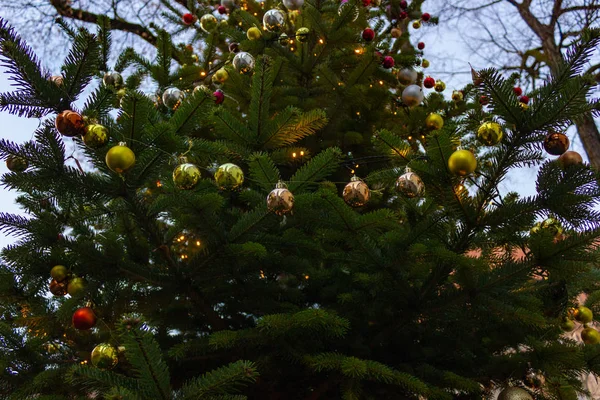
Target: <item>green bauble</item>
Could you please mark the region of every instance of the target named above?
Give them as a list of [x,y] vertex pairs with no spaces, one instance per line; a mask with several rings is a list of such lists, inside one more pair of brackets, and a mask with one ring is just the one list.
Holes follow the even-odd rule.
[[68,275],[68,271],[66,267],[62,265],[56,265],[51,269],[50,274],[52,278],[58,282],[61,282],[66,279]]
[[72,296],[73,297],[79,297],[85,292],[86,286],[85,280],[79,277],[76,277],[69,280],[67,287],[68,294]]
[[82,137],[84,144],[92,148],[98,148],[103,146],[107,143],[108,139],[108,130],[105,126],[98,124],[91,124],[86,126],[84,135]]
[[199,169],[196,165],[189,163],[184,163],[177,166],[173,172],[173,179],[175,186],[181,189],[190,189],[194,188],[200,179],[201,173]]
[[135,155],[132,150],[128,148],[124,142],[120,142],[119,144],[111,148],[107,153],[105,158],[108,168],[115,172],[119,173],[123,173],[127,171],[132,168],[135,163]]
[[503,134],[501,127],[498,123],[492,122],[485,122],[478,128],[477,135],[478,140],[485,145],[490,146],[496,145],[502,140]]
[[575,327],[575,325],[573,321],[567,318],[563,320],[560,325],[561,330],[565,331],[566,332],[571,332]]
[[475,171],[477,166],[477,162],[475,157],[473,153],[467,150],[457,150],[449,157],[448,162],[448,167],[451,172],[456,175],[465,176],[470,174]]
[[28,166],[28,161],[24,158],[19,156],[11,155],[7,157],[6,162],[7,167],[10,171],[15,172],[22,172],[26,170]]
[[576,310],[574,315],[576,320],[584,324],[589,323],[593,320],[593,312],[588,308],[584,306],[580,306]]
[[105,343],[101,343],[95,347],[92,351],[91,356],[91,361],[94,366],[101,369],[112,369],[117,365],[118,361],[118,350],[109,344]]
[[590,327],[587,327],[582,330],[581,335],[582,340],[586,344],[596,344],[600,343],[600,333],[596,330]]
[[240,186],[244,181],[244,174],[241,168],[234,164],[230,163],[227,163],[220,166],[214,174],[215,180],[218,186],[222,189],[226,189],[231,190],[236,188]]
[[308,41],[309,35],[310,32],[308,28],[304,27],[300,27],[296,32],[296,38],[298,41],[303,43]]

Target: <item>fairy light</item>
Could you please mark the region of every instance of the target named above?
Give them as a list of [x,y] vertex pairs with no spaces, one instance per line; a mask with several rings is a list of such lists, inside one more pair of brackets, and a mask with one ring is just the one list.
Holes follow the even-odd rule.
[[351,169],[351,174],[354,174],[355,172],[355,170],[353,169]]
[[185,254],[182,254],[181,257],[182,260],[186,259],[189,257]]
[[357,116],[360,116],[360,112],[358,110],[356,113]]
[[319,42],[320,44],[324,44],[324,40],[321,38],[320,37]]
[[459,192],[463,191],[465,187],[464,186],[462,183],[460,184],[456,187],[457,192]]
[[294,49],[296,48],[292,47],[290,49],[292,52],[296,50]]
[[397,113],[398,112],[394,111],[393,115],[397,115]]
[[412,136],[408,136],[408,139],[409,141],[412,140]]
[[206,76],[206,72],[204,71],[203,71],[199,74],[203,77]]
[[355,53],[359,55],[363,53],[363,49],[361,48],[356,48],[354,51]]
[[300,156],[304,156],[304,151],[300,151]]
[[293,158],[296,158],[297,156],[296,152],[293,152],[292,155]]
[[289,43],[293,45],[294,44],[294,40],[292,38],[291,40],[290,38]]
[[356,163],[355,168],[358,168],[359,166],[359,164],[357,164]]
[[380,85],[383,85],[384,83],[381,79],[379,82]]
[[425,139],[425,136],[423,135],[421,135],[421,139]]
[[261,279],[265,279],[266,277],[263,270],[261,270],[260,273],[260,277]]
[[201,246],[201,241],[197,240],[196,242],[196,246],[199,246],[197,247]]
[[306,280],[307,280],[311,277],[309,275],[305,275],[304,278]]

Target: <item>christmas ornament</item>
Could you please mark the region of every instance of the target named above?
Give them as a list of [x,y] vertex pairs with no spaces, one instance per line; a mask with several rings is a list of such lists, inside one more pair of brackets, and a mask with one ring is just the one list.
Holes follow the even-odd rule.
[[250,73],[254,70],[255,62],[254,58],[250,53],[244,52],[237,53],[232,62],[234,68],[238,73],[242,74],[246,74]]
[[427,59],[423,59],[421,63],[422,68],[427,68],[430,66],[430,62]]
[[435,86],[434,88],[436,92],[442,92],[445,90],[446,86],[444,82],[440,80],[438,80],[437,82],[436,80]]
[[543,143],[544,148],[549,154],[557,156],[561,155],[566,152],[569,147],[570,142],[568,138],[564,133],[558,132],[550,132],[546,137]]
[[585,324],[590,323],[593,319],[593,312],[588,308],[584,306],[580,306],[575,310],[574,315],[575,319],[579,322]]
[[591,344],[589,345],[598,344],[600,341],[600,333],[593,328],[589,327],[587,327],[582,330],[581,335],[582,341],[586,344]]
[[68,271],[66,267],[62,265],[56,265],[51,269],[50,274],[52,278],[58,282],[61,282],[66,279],[68,275]]
[[116,348],[107,343],[101,343],[94,348],[91,353],[91,363],[96,367],[102,369],[112,369],[117,365],[118,361],[118,352]]
[[477,164],[476,158],[472,152],[467,150],[457,150],[449,157],[448,162],[448,167],[451,173],[456,175],[465,176],[470,174],[476,170]]
[[399,6],[400,4],[400,8],[404,10],[407,9],[408,5],[407,1],[405,0],[401,0]]
[[420,197],[424,194],[425,186],[420,177],[410,169],[411,168],[406,167],[404,172],[396,181],[396,190],[406,197],[411,198]]
[[423,86],[426,88],[430,89],[434,87],[435,85],[435,79],[429,76],[423,80]]
[[284,29],[285,25],[285,14],[281,10],[277,9],[271,9],[266,12],[263,17],[263,23],[264,29],[270,32],[279,33]]
[[524,95],[523,95],[519,97],[519,100],[521,103],[528,104],[530,99],[529,98],[528,96]]
[[226,7],[221,5],[221,6],[218,7],[217,10],[219,14],[223,15],[227,13],[227,9]]
[[162,101],[164,105],[168,108],[172,110],[176,110],[181,104],[181,103],[185,97],[185,93],[181,90],[175,87],[169,87],[163,92],[162,97]]
[[442,116],[436,113],[431,113],[426,117],[425,121],[425,125],[430,129],[434,130],[438,130],[442,128],[444,123]]
[[285,33],[283,33],[279,36],[278,40],[279,44],[283,46],[287,46],[289,44],[290,40],[289,36]]
[[296,38],[298,41],[303,43],[308,41],[309,35],[310,32],[308,28],[304,27],[300,27],[296,32]]
[[26,170],[28,166],[28,161],[24,158],[19,156],[13,155],[11,155],[7,157],[6,162],[7,169],[13,172],[22,172]]
[[220,4],[225,7],[229,10],[231,10],[236,7],[236,0],[221,0]]
[[85,291],[86,285],[85,280],[79,277],[75,277],[71,279],[70,279],[67,286],[67,293],[73,297],[78,297],[82,295]]
[[417,48],[420,50],[423,50],[425,48],[425,44],[424,42],[420,42],[417,44]]
[[402,11],[399,15],[399,18],[402,20],[408,18],[408,13],[406,11]]
[[401,97],[404,104],[409,107],[413,107],[418,105],[422,102],[424,97],[423,92],[420,86],[412,84],[406,87],[403,91]]
[[479,98],[479,103],[483,106],[485,106],[489,104],[489,98],[487,96],[483,95]]
[[541,370],[535,370],[531,368],[527,372],[524,380],[528,387],[535,389],[538,389],[544,386],[545,382],[545,377]]
[[398,79],[401,84],[406,85],[410,85],[415,83],[418,77],[417,73],[414,69],[410,68],[403,68],[399,70],[398,75]]
[[200,19],[200,25],[201,29],[205,32],[210,33],[214,31],[218,28],[218,21],[217,19],[214,15],[210,14],[204,14]]
[[85,127],[85,132],[82,138],[85,145],[92,148],[98,148],[103,146],[107,143],[108,139],[108,129],[102,125],[98,124],[90,124]]
[[395,63],[394,59],[390,56],[385,56],[383,60],[382,64],[384,68],[388,69],[393,67]]
[[239,47],[239,43],[233,43],[229,44],[228,48],[231,53],[238,53],[240,51]]
[[75,311],[72,317],[72,322],[74,327],[79,330],[88,330],[96,325],[97,318],[94,312],[91,308],[86,306],[80,308]]
[[222,68],[218,69],[213,76],[218,82],[223,83],[229,78],[229,75],[226,69]]
[[458,91],[456,90],[452,92],[452,96],[451,97],[453,101],[458,102],[462,101],[464,96],[462,91]]
[[292,193],[287,189],[287,185],[281,181],[277,183],[276,188],[271,191],[267,197],[267,206],[269,211],[273,212],[278,215],[282,215],[287,213],[291,211],[293,207],[294,201],[294,197]]
[[363,40],[369,42],[373,40],[375,36],[375,32],[374,30],[370,28],[367,28],[363,30],[362,35]]
[[540,232],[540,230],[544,230],[550,232],[554,236],[558,236],[562,234],[563,230],[561,223],[554,218],[550,217],[541,222],[538,222],[529,232],[533,234]]
[[251,27],[247,30],[246,35],[249,40],[257,40],[261,38],[262,34],[261,30],[259,28],[252,26],[254,27]]
[[51,76],[48,80],[56,85],[56,86],[61,87],[63,84],[64,80],[62,76],[63,75],[54,75],[56,76]]
[[412,27],[415,29],[419,29],[421,26],[421,22],[418,20],[416,20],[412,22]]
[[218,89],[213,93],[213,95],[215,99],[215,104],[218,104],[216,105],[222,104],[225,98],[224,92],[222,90]]
[[49,286],[49,290],[54,296],[61,297],[67,294],[67,284],[65,281],[59,282],[54,279],[50,282]]
[[423,13],[421,17],[421,20],[426,22],[430,20],[431,16],[429,13]]
[[350,18],[352,23],[353,22],[358,18],[359,12],[359,11],[357,7],[349,3],[348,0],[342,0],[340,5],[338,9],[338,15],[342,16],[345,12]]
[[371,4],[371,0],[362,0],[363,7],[369,7]]
[[487,146],[492,146],[498,144],[502,140],[503,136],[503,132],[500,125],[494,122],[485,122],[478,128],[477,135],[477,139],[482,143]]
[[191,25],[195,23],[196,21],[196,16],[190,13],[185,13],[184,15],[183,13],[182,19],[183,23],[187,25]]
[[533,400],[533,397],[525,390],[521,388],[515,387],[508,387],[499,393],[497,400]]
[[283,0],[283,5],[289,10],[298,10],[303,6],[304,2],[304,0]]
[[103,83],[105,86],[112,87],[119,89],[123,86],[124,82],[122,75],[119,72],[113,71],[104,74],[103,79]]
[[176,187],[180,189],[186,190],[194,188],[198,182],[201,176],[200,170],[195,164],[189,163],[185,159],[182,159],[183,163],[179,165],[174,169],[173,174],[173,181]]
[[120,142],[119,144],[111,148],[107,153],[105,159],[108,168],[114,172],[119,173],[123,173],[127,171],[132,168],[135,163],[135,155],[132,150],[127,147],[125,142]]
[[583,159],[581,155],[578,153],[574,151],[567,151],[561,155],[558,159],[558,161],[564,169],[572,166],[575,165],[579,165],[583,163]]
[[522,94],[522,89],[519,87],[515,87],[513,88],[513,92],[514,92],[516,96],[521,96]]
[[84,122],[83,118],[79,113],[69,110],[65,110],[58,114],[55,121],[55,126],[59,133],[65,136],[70,137],[79,136],[84,134]]
[[343,198],[347,204],[353,207],[359,207],[365,205],[369,201],[370,197],[370,191],[366,183],[356,176],[353,176],[350,182],[344,187],[343,192]]
[[573,321],[567,318],[566,318],[561,322],[560,326],[561,330],[562,330],[565,332],[571,332],[575,327],[575,325]]
[[391,36],[394,38],[399,38],[402,34],[402,30],[396,27],[391,29]]
[[214,175],[217,185],[222,189],[232,190],[240,186],[244,181],[244,174],[241,168],[234,164],[230,163],[226,163],[218,167],[218,168]]

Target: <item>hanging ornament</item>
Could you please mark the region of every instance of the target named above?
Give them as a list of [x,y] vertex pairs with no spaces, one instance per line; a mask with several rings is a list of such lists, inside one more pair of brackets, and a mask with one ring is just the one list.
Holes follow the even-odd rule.
[[294,202],[294,197],[291,191],[288,190],[286,184],[280,181],[276,184],[276,188],[271,191],[267,197],[267,206],[269,211],[273,212],[278,215],[283,215],[290,212],[292,210]]
[[426,88],[430,89],[434,87],[435,85],[435,79],[429,76],[423,80],[423,86]]
[[257,27],[253,26],[248,29],[246,33],[247,38],[252,41],[260,39],[262,37],[262,33],[260,29]]
[[396,38],[395,39],[399,38],[402,34],[402,30],[396,27],[395,27],[393,28],[392,28],[390,33],[391,33],[392,38]]
[[80,308],[75,311],[72,317],[72,322],[74,327],[79,330],[88,330],[96,325],[97,318],[94,312],[91,308],[86,306]]
[[64,81],[62,75],[54,75],[56,76],[52,76],[47,80],[53,83],[58,87],[60,87],[63,85]]
[[197,18],[194,14],[188,13],[186,13],[182,15],[182,20],[185,25],[191,25],[195,23],[197,19]]
[[225,96],[223,91],[219,89],[217,89],[214,93],[213,91],[213,96],[215,99],[215,104],[219,105],[223,103],[225,99]]
[[410,68],[403,68],[398,71],[398,79],[401,84],[406,85],[410,85],[415,83],[418,77],[418,74],[414,69]]
[[562,235],[563,229],[561,222],[551,216],[543,221],[536,223],[534,227],[529,232],[533,234],[540,232],[541,230],[545,231],[550,232],[551,235],[556,237]]
[[358,8],[352,4],[347,0],[342,0],[340,5],[338,9],[338,15],[342,16],[343,14],[347,13],[351,20],[351,22],[354,22],[358,18],[359,12]]
[[239,43],[237,43],[233,42],[235,43],[230,43],[228,47],[229,51],[234,54],[239,52],[240,51],[239,47]]
[[570,332],[575,328],[575,324],[572,320],[565,317],[561,323],[560,326],[561,330],[562,330],[565,332]]
[[579,322],[583,324],[585,324],[590,323],[593,319],[593,314],[592,310],[587,307],[583,306],[580,306],[575,310],[574,315],[575,319]]
[[564,133],[560,132],[550,132],[544,140],[543,144],[544,148],[549,154],[557,156],[561,155],[566,152],[569,147],[570,142],[568,138]]
[[279,37],[278,40],[279,44],[283,46],[287,46],[290,42],[290,38],[289,37],[286,33],[282,33]]
[[104,146],[108,141],[108,130],[105,126],[98,124],[90,124],[85,127],[85,132],[82,138],[85,145],[92,148],[98,148]]
[[119,72],[113,71],[104,74],[103,79],[103,84],[108,87],[114,87],[115,89],[119,89],[124,85],[124,81],[122,76]]
[[59,133],[65,136],[70,137],[79,136],[84,134],[84,122],[83,118],[79,113],[69,110],[65,110],[58,114],[55,121],[55,126]]
[[176,187],[180,189],[185,190],[193,189],[198,182],[201,176],[201,171],[195,164],[189,163],[185,157],[182,157],[180,161],[183,162],[175,168],[173,172],[173,181]]
[[423,13],[421,17],[421,20],[425,22],[429,21],[431,17],[432,16],[428,13]]
[[306,27],[300,27],[296,32],[296,38],[299,42],[304,43],[308,41],[310,32],[308,28]]
[[107,343],[102,343],[94,347],[92,351],[90,356],[92,365],[100,369],[104,369],[106,370],[114,368],[118,362],[118,352],[116,348]]
[[51,277],[58,282],[62,282],[66,279],[68,275],[68,271],[66,267],[62,265],[56,265],[51,269],[50,274]]
[[226,69],[222,68],[218,69],[213,76],[219,83],[224,83],[229,77],[229,75]]
[[475,171],[477,165],[477,161],[474,155],[471,151],[465,150],[457,150],[449,157],[448,162],[448,167],[451,173],[456,175],[465,176],[470,174]]
[[387,69],[389,69],[393,67],[395,63],[394,58],[390,56],[385,56],[383,59],[382,66]]
[[406,197],[411,198],[419,197],[423,196],[425,190],[425,186],[420,177],[415,173],[408,167],[406,167],[404,172],[396,181],[396,190]]
[[220,4],[225,7],[229,10],[231,10],[235,8],[237,4],[236,0],[221,0]]
[[67,286],[67,293],[73,297],[79,297],[84,293],[86,288],[86,284],[85,280],[79,277],[75,277],[71,279],[70,279]]
[[598,331],[591,327],[587,327],[583,329],[581,333],[581,337],[582,341],[586,344],[592,345],[600,343],[600,334]]
[[524,104],[528,104],[530,100],[528,96],[524,95],[523,95],[519,97],[519,102]]
[[442,116],[436,113],[431,113],[426,117],[425,121],[425,125],[430,129],[434,130],[438,130],[442,128],[444,123]]
[[515,387],[508,387],[500,392],[498,396],[497,400],[533,400],[533,397],[525,390],[521,388]]
[[254,57],[250,53],[244,52],[237,53],[232,62],[234,68],[238,73],[242,74],[246,74],[250,73],[254,70],[255,62]]
[[424,42],[420,42],[417,44],[417,48],[420,50],[423,50],[425,48],[425,44]]
[[374,30],[370,28],[367,28],[363,30],[362,35],[363,40],[367,41],[365,42],[370,42],[374,39],[375,35],[375,31]]
[[304,3],[304,0],[283,0],[283,5],[289,10],[293,10],[291,11],[298,10],[303,6]]
[[54,279],[50,282],[49,286],[49,290],[54,296],[61,297],[66,295],[67,293],[67,282],[63,281],[62,282],[58,282],[58,281]]
[[244,181],[244,174],[241,168],[234,164],[230,163],[226,163],[218,167],[218,168],[214,175],[217,186],[222,189],[232,190],[240,186]]
[[528,387],[535,389],[539,389],[543,387],[545,383],[545,377],[542,371],[531,368],[527,372],[524,380]]
[[461,91],[456,90],[452,92],[452,96],[451,96],[453,101],[458,102],[462,101],[464,97],[463,92]]
[[489,98],[487,96],[483,95],[479,97],[479,103],[483,106],[485,106],[489,104]]
[[365,205],[369,201],[370,197],[370,191],[367,184],[360,179],[356,176],[353,176],[350,182],[344,187],[343,192],[343,198],[347,204],[353,207],[360,207]]
[[108,168],[114,172],[119,173],[123,173],[127,171],[132,168],[135,163],[135,155],[132,150],[127,147],[125,142],[120,142],[119,144],[111,148],[107,153],[105,159]]
[[403,91],[401,97],[404,104],[409,107],[413,107],[418,105],[422,102],[424,97],[423,92],[420,86],[412,84],[406,87]]
[[564,169],[568,168],[575,165],[579,165],[583,163],[583,159],[581,155],[578,153],[574,151],[567,151],[561,155],[558,159],[558,161]]
[[485,122],[478,128],[477,135],[477,139],[482,143],[487,146],[492,146],[498,144],[502,140],[503,136],[503,132],[501,127],[498,123],[494,122]]
[[272,9],[264,13],[263,19],[263,25],[264,29],[270,32],[279,33],[284,29],[285,25],[285,14],[281,10],[277,9]]
[[522,94],[522,90],[519,86],[513,88],[513,92],[514,92],[516,96],[521,96]]
[[24,158],[19,156],[13,155],[11,155],[7,157],[6,162],[7,169],[13,172],[22,172],[26,170],[28,166],[28,161]]
[[408,4],[406,0],[401,0],[399,5],[401,9],[406,10],[408,6]]
[[227,13],[227,9],[226,7],[221,5],[217,8],[217,12],[221,15],[223,15]]
[[421,22],[418,20],[416,20],[412,22],[412,27],[415,29],[419,29],[421,26]]
[[214,31],[218,28],[218,21],[217,19],[214,15],[210,14],[206,14],[201,17],[200,22],[200,26],[203,31],[207,33],[210,33]]
[[427,59],[423,59],[421,63],[422,68],[427,68],[430,66],[430,62]]
[[162,101],[164,105],[168,108],[172,110],[176,110],[180,106],[182,102],[185,97],[185,93],[181,90],[175,87],[169,87],[163,92],[162,97]]
[[436,82],[434,88],[436,92],[440,92],[440,93],[444,91],[446,87],[445,83],[443,81],[439,80],[437,81]]

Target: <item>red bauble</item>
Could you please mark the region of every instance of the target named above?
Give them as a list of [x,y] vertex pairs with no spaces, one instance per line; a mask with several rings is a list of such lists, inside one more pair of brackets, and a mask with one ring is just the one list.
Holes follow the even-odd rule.
[[423,84],[424,87],[430,89],[434,87],[435,85],[435,79],[429,76],[424,79]]
[[423,50],[425,47],[425,43],[423,42],[419,42],[417,46],[419,50]]
[[363,6],[365,7],[369,7],[371,3],[371,0],[362,0]]
[[217,10],[219,14],[225,14],[227,13],[227,9],[226,7],[221,5],[222,6],[219,6]]
[[97,318],[93,310],[89,307],[81,307],[75,311],[72,318],[72,322],[74,327],[79,330],[87,330],[95,326]]
[[395,63],[394,59],[390,56],[385,56],[382,64],[384,68],[388,69],[393,67]]
[[423,13],[421,17],[422,20],[426,22],[430,20],[431,16],[429,13]]
[[513,92],[516,94],[514,95],[521,96],[522,93],[522,89],[519,87],[517,86],[513,88]]
[[196,22],[196,16],[190,13],[187,13],[182,16],[182,19],[185,25],[190,25]]
[[489,104],[489,100],[487,96],[483,95],[482,95],[479,100],[479,103],[483,106]]
[[373,40],[375,36],[375,34],[374,30],[370,28],[366,28],[362,33],[362,37],[365,41],[369,42]]
[[223,103],[225,99],[224,93],[222,90],[218,89],[213,93],[213,95],[215,98],[215,104],[217,104],[218,105]]
[[519,97],[519,100],[521,103],[528,104],[530,100],[528,96],[524,95],[523,95]]
[[402,9],[406,9],[408,6],[408,4],[406,0],[401,0],[400,2],[400,6]]
[[401,13],[400,11],[399,18],[402,19],[406,19],[408,17],[408,13],[406,11],[402,11]]

